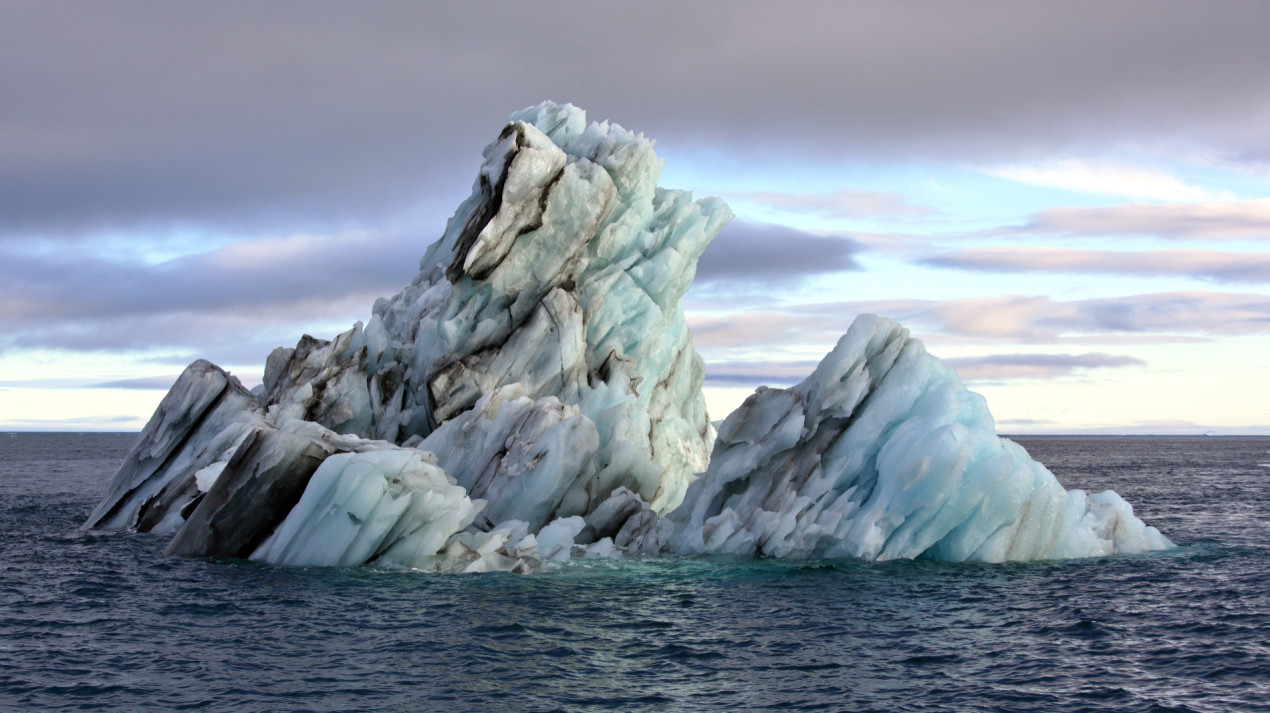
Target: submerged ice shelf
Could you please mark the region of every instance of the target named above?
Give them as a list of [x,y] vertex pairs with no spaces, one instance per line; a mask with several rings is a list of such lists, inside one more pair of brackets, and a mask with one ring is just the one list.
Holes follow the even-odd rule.
[[249,392],[231,375],[203,360],[189,366],[161,403],[85,527],[170,533],[169,553],[244,558],[293,565],[377,565],[443,571],[528,571],[581,554],[721,553],[783,557],[915,558],[991,561],[1097,556],[1172,547],[1158,531],[1143,524],[1115,493],[1068,492],[1020,447],[997,436],[985,403],[897,324],[863,315],[806,381],[788,390],[761,389],[724,422],[717,439],[704,410],[702,361],[693,347],[680,304],[704,248],[732,216],[725,203],[656,187],[661,165],[648,139],[607,123],[587,123],[581,109],[547,102],[516,113],[485,153],[473,190],[421,261],[419,274],[401,293],[375,302],[371,319],[328,341],[308,337],[268,355],[262,386]]

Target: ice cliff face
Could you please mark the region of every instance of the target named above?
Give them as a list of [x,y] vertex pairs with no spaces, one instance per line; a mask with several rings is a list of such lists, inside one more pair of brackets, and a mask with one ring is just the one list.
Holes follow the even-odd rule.
[[[547,103],[517,113],[488,148],[473,191],[420,262],[420,273],[404,291],[375,303],[371,319],[328,342],[305,336],[294,349],[278,349],[268,357],[262,387],[250,394],[232,377],[205,361],[191,365],[156,412],[87,526],[175,532],[170,550],[188,555],[253,556],[276,562],[345,563],[386,560],[405,565],[451,568],[462,559],[436,557],[458,531],[472,530],[454,543],[479,549],[507,534],[506,542],[480,554],[535,551],[543,529],[557,519],[567,523],[551,531],[592,540],[619,535],[622,522],[588,522],[587,517],[640,512],[639,523],[678,504],[695,473],[704,470],[713,436],[702,398],[703,362],[693,349],[679,301],[692,281],[698,256],[731,216],[723,202],[656,187],[661,165],[648,140],[611,124],[587,124],[582,110]],[[340,542],[353,523],[360,539],[343,550],[312,542]]]
[[170,553],[249,558],[282,564],[375,564],[447,571],[529,570],[576,553],[724,552],[781,556],[916,557],[1000,560],[1129,552],[1168,544],[1115,497],[1065,493],[1049,473],[1015,445],[997,440],[982,402],[895,324],[861,319],[810,379],[790,391],[762,390],[727,421],[707,471],[713,436],[702,398],[703,363],[693,349],[679,302],[694,276],[697,258],[731,215],[723,202],[656,187],[661,165],[647,139],[606,123],[592,124],[574,107],[547,103],[516,113],[485,154],[473,191],[422,259],[418,276],[400,294],[375,302],[371,319],[327,342],[304,336],[294,349],[278,348],[267,359],[262,387],[248,393],[235,378],[203,360],[191,365],[167,394],[85,526],[171,533]]

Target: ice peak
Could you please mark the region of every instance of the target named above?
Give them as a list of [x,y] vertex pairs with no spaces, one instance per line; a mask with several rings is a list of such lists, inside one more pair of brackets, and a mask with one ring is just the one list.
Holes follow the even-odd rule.
[[[233,542],[256,543],[272,531],[259,556],[297,562],[326,562],[303,543],[276,538],[365,538],[347,526],[416,512],[418,499],[444,499],[465,516],[439,520],[444,526],[493,533],[514,520],[528,529],[510,541],[520,542],[553,521],[603,513],[665,511],[678,503],[694,474],[704,469],[713,437],[701,392],[704,366],[693,348],[679,301],[691,282],[700,253],[732,215],[723,202],[656,187],[661,165],[649,140],[611,123],[588,123],[581,108],[547,102],[517,112],[485,152],[472,191],[420,262],[420,274],[399,294],[376,301],[372,319],[328,341],[308,338],[270,354],[260,394],[216,408],[211,422],[183,401],[157,411],[145,433],[179,443],[181,469],[146,469],[136,454],[121,469],[109,499],[113,526],[135,527],[144,520],[178,532],[180,551],[193,555],[223,538],[209,534],[241,525],[223,506],[262,487],[242,470],[254,468],[279,480],[266,487],[288,495],[269,509],[287,514],[288,524],[261,517]],[[384,511],[349,509],[350,519],[315,520],[327,503],[378,491],[384,482],[418,485],[386,488]],[[363,543],[353,549],[369,559],[405,549]],[[174,388],[214,398],[189,371]],[[446,490],[431,468],[439,468],[462,492]],[[424,460],[402,457],[400,449],[426,451]],[[573,534],[587,538],[597,527],[586,525]],[[322,466],[334,453],[357,453]],[[330,562],[346,562],[344,550]]]
[[1169,546],[1115,495],[1063,491],[1051,474],[1013,443],[996,438],[986,407],[897,323],[861,316],[806,381],[789,390],[762,389],[726,421],[716,443],[701,393],[705,366],[693,347],[680,303],[703,250],[733,215],[722,201],[658,187],[661,165],[650,140],[609,122],[590,123],[576,106],[547,102],[518,111],[485,151],[471,192],[422,258],[418,276],[398,294],[376,301],[371,319],[327,341],[308,337],[268,355],[262,386],[252,393],[207,361],[191,364],[165,397],[86,526],[172,533],[172,553],[252,558],[283,564],[375,564],[448,571],[530,571],[586,546],[591,555],[668,550],[798,557],[933,557],[959,561],[1084,556]]

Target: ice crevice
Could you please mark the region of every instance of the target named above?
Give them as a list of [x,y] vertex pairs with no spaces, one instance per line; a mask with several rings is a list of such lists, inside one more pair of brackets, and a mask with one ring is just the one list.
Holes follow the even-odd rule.
[[664,553],[880,560],[918,557],[989,562],[1129,554],[1173,546],[1116,494],[1067,491],[1018,445],[997,436],[987,406],[901,326],[876,316],[860,315],[806,381],[788,389],[760,388],[714,432],[701,394],[705,365],[693,346],[681,305],[702,252],[732,215],[723,201],[656,186],[662,168],[649,139],[607,122],[590,123],[577,107],[546,102],[515,113],[484,155],[470,194],[420,260],[418,275],[397,295],[376,300],[369,319],[327,341],[304,335],[293,348],[277,348],[267,359],[261,386],[248,392],[234,376],[203,360],[190,365],[166,395],[84,527],[149,531],[171,536],[167,551],[178,555],[249,558],[280,565],[367,565],[444,572],[531,571],[572,558]]

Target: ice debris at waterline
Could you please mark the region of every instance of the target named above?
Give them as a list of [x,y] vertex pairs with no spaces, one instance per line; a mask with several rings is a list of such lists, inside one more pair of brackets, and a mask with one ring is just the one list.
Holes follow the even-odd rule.
[[400,294],[375,302],[371,319],[327,342],[304,335],[294,349],[278,348],[267,359],[262,385],[249,392],[232,376],[204,360],[191,364],[164,398],[85,527],[170,533],[170,554],[245,558],[290,565],[372,565],[452,572],[538,570],[545,562],[636,553],[721,553],[783,557],[935,558],[953,561],[998,561],[1133,553],[1172,546],[1114,493],[1068,492],[1020,447],[998,437],[984,403],[897,324],[861,316],[812,376],[791,390],[761,389],[725,421],[717,442],[704,408],[702,361],[693,348],[680,304],[704,248],[732,216],[723,201],[656,187],[661,165],[648,139],[607,123],[587,124],[581,109],[548,102],[516,113],[485,155],[472,192],[421,260],[419,274]]

